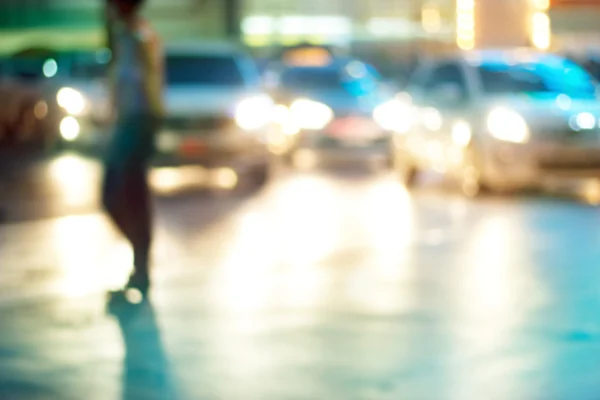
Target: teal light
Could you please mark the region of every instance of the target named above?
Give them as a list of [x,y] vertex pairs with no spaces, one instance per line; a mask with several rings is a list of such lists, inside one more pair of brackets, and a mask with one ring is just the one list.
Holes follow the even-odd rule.
[[55,76],[58,72],[58,66],[57,62],[53,59],[49,59],[47,60],[46,60],[43,66],[43,73],[46,78],[51,78]]

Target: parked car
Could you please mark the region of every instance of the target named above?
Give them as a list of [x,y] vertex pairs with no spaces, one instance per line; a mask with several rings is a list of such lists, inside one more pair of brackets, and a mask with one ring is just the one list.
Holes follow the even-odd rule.
[[403,181],[410,186],[415,184],[420,173],[426,170],[435,170],[457,180],[465,194],[475,195],[484,190],[510,190],[537,187],[546,180],[576,177],[597,177],[600,170],[600,131],[599,127],[600,107],[595,80],[588,72],[573,62],[555,55],[520,49],[466,52],[452,57],[432,61],[421,66],[409,84],[398,118],[411,118],[411,124],[396,135],[394,140],[395,166]]

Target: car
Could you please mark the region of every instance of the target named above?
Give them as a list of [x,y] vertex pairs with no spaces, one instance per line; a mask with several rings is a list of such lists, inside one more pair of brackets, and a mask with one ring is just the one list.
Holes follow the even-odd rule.
[[43,75],[43,61],[32,57],[23,57],[5,56],[0,63],[0,148],[4,154],[14,154],[18,157],[25,155],[42,155],[52,148],[59,136],[59,125],[65,113],[56,103],[52,87]]
[[[3,105],[0,117],[4,141],[7,145],[30,143],[29,147],[43,147],[47,152],[86,143],[90,144],[92,139],[97,141],[106,130],[109,115],[108,98],[104,80],[109,59],[105,51],[75,51],[63,52],[48,50],[38,50],[34,52],[20,53],[4,60],[0,65],[2,69],[2,77],[0,81],[0,97]],[[90,131],[92,127],[97,131],[94,135]]]
[[584,52],[574,52],[566,53],[565,57],[577,63],[587,70],[596,80],[600,80],[600,49],[596,48],[589,48]]
[[395,93],[384,84],[374,67],[357,59],[331,56],[326,51],[310,59],[303,52],[299,58],[294,58],[270,68],[265,75],[266,84],[269,88],[276,103],[275,119],[284,135],[278,152],[284,155],[286,159],[293,160],[296,154],[303,149],[319,150],[326,149],[374,150],[382,154],[387,158],[390,154],[390,138],[394,127],[389,124],[394,121],[389,104],[394,98]]
[[598,121],[600,110],[596,82],[590,74],[573,62],[559,56],[527,49],[490,49],[470,51],[426,62],[417,69],[408,86],[397,109],[399,117],[411,121],[394,135],[394,166],[403,182],[409,187],[417,183],[420,172],[428,170],[437,171],[457,181],[465,194],[474,196],[485,191],[508,191],[538,188],[548,180],[597,177],[600,170],[600,131]]
[[230,175],[260,186],[267,181],[270,169],[271,153],[269,147],[270,133],[272,125],[273,102],[270,96],[263,90],[261,77],[256,63],[244,49],[233,44],[207,43],[203,44],[181,44],[168,47],[166,53],[165,93],[166,117],[156,141],[157,155],[154,164],[159,167],[184,166],[199,166],[211,171],[229,171]]
[[111,122],[111,108],[107,82],[108,68],[111,57],[110,50],[106,49],[101,49],[93,51],[72,51],[59,53],[52,61],[56,61],[56,72],[52,77],[57,103],[66,114],[59,124],[60,142],[61,147],[70,149],[98,151],[106,144]]

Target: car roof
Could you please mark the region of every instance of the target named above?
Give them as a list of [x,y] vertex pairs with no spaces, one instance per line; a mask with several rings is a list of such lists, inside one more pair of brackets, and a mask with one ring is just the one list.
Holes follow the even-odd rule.
[[465,63],[474,66],[497,64],[512,64],[535,63],[562,63],[566,61],[566,58],[556,54],[547,53],[528,48],[492,48],[490,49],[481,49],[456,52],[436,57],[429,58],[425,57],[420,64],[425,66],[447,62],[452,62]]
[[508,49],[488,49],[464,52],[462,58],[469,63],[474,64],[515,63],[520,63],[537,62],[550,59],[559,59],[558,56],[527,48],[510,48]]
[[242,55],[246,55],[247,53],[241,45],[229,42],[180,42],[178,43],[170,44],[165,48],[167,55],[233,55],[237,56]]
[[316,71],[321,70],[341,70],[347,67],[350,63],[354,62],[358,62],[364,64],[368,64],[360,60],[353,58],[346,57],[342,58],[336,57],[329,63],[322,65],[289,65],[284,63],[280,63],[282,71],[291,70],[312,70]]

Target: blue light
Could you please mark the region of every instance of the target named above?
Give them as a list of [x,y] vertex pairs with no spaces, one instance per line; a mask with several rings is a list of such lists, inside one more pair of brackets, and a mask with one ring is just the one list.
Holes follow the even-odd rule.
[[49,59],[47,60],[46,60],[43,66],[43,73],[45,77],[50,78],[55,77],[58,71],[58,66],[57,62],[53,59]]

